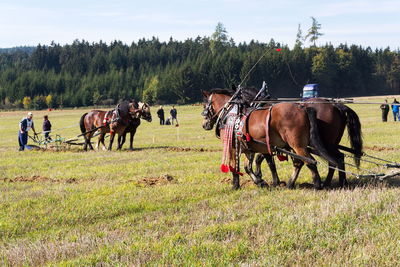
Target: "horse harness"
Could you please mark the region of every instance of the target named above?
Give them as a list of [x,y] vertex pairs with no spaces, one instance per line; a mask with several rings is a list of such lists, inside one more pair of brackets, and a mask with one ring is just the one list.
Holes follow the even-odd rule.
[[[267,117],[266,125],[267,136],[265,146],[266,144],[272,154],[269,142],[269,136],[268,132],[269,128],[270,117],[272,106],[266,107],[246,107],[240,102],[231,102],[224,106],[219,112],[215,113],[211,116],[212,110],[211,104],[205,111],[208,110],[208,114],[210,120],[214,118],[218,115],[218,118],[216,124],[216,136],[220,139],[220,130],[225,129],[223,144],[224,142],[224,150],[221,168],[222,173],[230,171],[236,174],[243,175],[240,171],[240,157],[242,149],[251,151],[248,145],[249,142],[254,141],[259,142],[252,139],[249,133],[249,118],[252,112],[259,110],[264,110],[268,109],[269,113]],[[231,168],[228,164],[231,148],[235,148],[235,160],[236,164],[235,168]]]

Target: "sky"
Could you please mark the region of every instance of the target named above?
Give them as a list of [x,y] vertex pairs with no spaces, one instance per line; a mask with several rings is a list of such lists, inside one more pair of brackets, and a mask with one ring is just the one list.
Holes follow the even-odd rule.
[[92,42],[120,40],[128,45],[142,38],[150,39],[154,36],[163,41],[168,41],[171,37],[176,40],[208,36],[212,35],[218,22],[224,25],[230,37],[237,43],[254,41],[269,42],[272,37],[275,41],[294,47],[299,23],[305,36],[312,23],[311,16],[316,18],[321,25],[321,33],[325,34],[317,40],[317,45],[332,44],[336,46],[343,43],[360,45],[364,47],[379,48],[390,47],[392,51],[400,49],[400,0],[343,0],[279,0],[275,1],[265,0],[153,0],[25,0],[0,0],[0,49],[18,46],[35,46],[39,44],[49,45],[53,41],[62,45],[71,43],[77,39]]

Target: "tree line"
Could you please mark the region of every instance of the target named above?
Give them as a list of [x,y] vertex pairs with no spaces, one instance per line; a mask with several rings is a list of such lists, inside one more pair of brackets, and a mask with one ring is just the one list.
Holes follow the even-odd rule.
[[[317,47],[315,44],[306,48],[299,37],[293,49],[271,39],[268,43],[253,41],[237,44],[229,38],[222,24],[218,24],[215,33],[209,37],[201,37],[179,41],[172,39],[163,43],[156,38],[140,40],[129,45],[116,41],[109,44],[103,42],[91,43],[83,40],[62,46],[54,42],[49,45],[38,45],[34,50],[26,49],[14,49],[0,54],[0,108],[19,108],[74,107],[94,105],[112,105],[123,99],[135,98],[152,103],[175,103],[182,104],[202,101],[200,91],[217,87],[224,88],[239,84],[260,87],[265,79],[272,95],[278,97],[298,97],[304,84],[309,83],[319,83],[322,97],[341,97],[382,94],[400,94],[400,52],[388,49],[373,49],[354,45],[342,44],[336,47],[330,44]],[[321,33],[316,32],[314,37]]]

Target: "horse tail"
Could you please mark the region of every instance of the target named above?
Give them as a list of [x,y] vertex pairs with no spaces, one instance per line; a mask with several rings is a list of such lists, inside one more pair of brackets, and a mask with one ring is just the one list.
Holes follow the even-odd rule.
[[81,132],[82,134],[86,132],[85,123],[84,125],[84,120],[86,116],[88,113],[86,113],[82,115],[80,119],[79,125],[80,125]]
[[344,115],[345,113],[347,129],[351,147],[354,151],[354,161],[357,167],[357,169],[360,165],[360,159],[363,154],[363,140],[362,135],[361,124],[358,116],[354,110],[347,106],[342,104],[337,104],[339,105],[335,105]]
[[310,125],[310,143],[313,148],[319,153],[319,155],[331,163],[337,166],[338,166],[338,162],[337,159],[332,156],[328,151],[321,138],[320,139],[320,134],[318,129],[316,111],[314,108],[310,107],[306,107],[306,111],[309,119]]

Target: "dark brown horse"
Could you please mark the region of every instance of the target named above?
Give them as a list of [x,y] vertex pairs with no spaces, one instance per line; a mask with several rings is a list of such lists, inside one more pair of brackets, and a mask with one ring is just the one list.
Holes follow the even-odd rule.
[[[301,169],[304,164],[309,168],[312,174],[315,189],[322,188],[319,174],[315,162],[309,152],[307,147],[311,145],[318,150],[321,156],[335,164],[337,164],[334,159],[330,156],[319,137],[315,112],[314,108],[305,108],[295,104],[287,103],[279,103],[270,108],[261,109],[253,111],[248,116],[246,124],[249,126],[242,131],[250,137],[245,146],[242,146],[242,151],[246,154],[261,153],[267,158],[272,158],[272,151],[275,147],[289,149],[293,150],[299,157],[294,159],[294,171],[287,185],[289,188],[293,188],[296,180]],[[232,95],[232,91],[218,89],[210,92],[203,92],[206,102],[205,108],[202,114],[204,118],[203,124],[203,128],[207,130],[211,130],[216,122],[220,120],[226,109],[228,103],[231,99]],[[235,169],[237,165],[235,155],[234,150],[232,148],[230,166],[233,177],[232,183],[235,190],[240,187],[238,170]],[[256,184],[260,186],[264,186],[267,184],[259,177],[251,176]],[[273,173],[274,184],[279,184],[279,179],[277,175]],[[223,140],[226,134],[224,129],[220,130],[221,139]],[[220,126],[217,122],[217,129]]]
[[80,120],[80,125],[81,131],[85,139],[84,150],[87,150],[88,145],[92,150],[93,148],[90,141],[93,136],[96,128],[99,133],[99,136],[97,146],[98,147],[100,143],[103,145],[103,149],[105,149],[104,137],[106,133],[110,133],[110,142],[108,150],[112,150],[112,145],[116,134],[122,135],[126,128],[133,118],[139,115],[138,106],[138,102],[130,102],[124,101],[118,105],[116,109],[109,111],[93,110],[88,113],[83,114]]
[[149,105],[146,103],[139,102],[139,116],[132,119],[131,121],[125,129],[124,133],[123,134],[118,136],[118,149],[120,150],[125,142],[127,133],[130,133],[130,150],[133,150],[133,142],[135,134],[137,129],[140,125],[141,123],[141,119],[143,119],[151,123],[152,119],[152,118]]
[[[303,106],[315,108],[316,112],[318,129],[322,140],[329,153],[335,158],[338,164],[337,167],[344,171],[338,171],[339,175],[339,184],[342,188],[347,183],[346,178],[344,159],[344,154],[338,150],[338,146],[343,136],[345,129],[347,125],[348,134],[356,166],[359,167],[360,162],[360,158],[362,155],[363,144],[361,128],[361,124],[358,116],[352,109],[341,103],[333,103],[321,98],[313,98],[303,102]],[[329,163],[329,167],[328,174],[324,182],[324,187],[329,187],[336,167],[331,163]],[[257,165],[255,175],[261,176],[260,165],[264,156],[260,153],[255,160]],[[275,168],[268,160],[267,161],[270,168]],[[318,151],[312,151],[317,154],[318,154]]]

